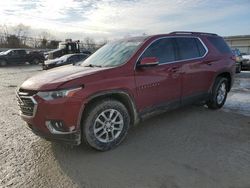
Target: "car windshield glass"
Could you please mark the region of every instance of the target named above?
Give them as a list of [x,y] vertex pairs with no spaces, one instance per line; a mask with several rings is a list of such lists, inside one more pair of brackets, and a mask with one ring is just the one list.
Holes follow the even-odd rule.
[[118,41],[107,44],[101,48],[93,54],[80,64],[81,66],[100,67],[112,67],[120,65],[126,62],[136,50],[142,42],[142,40],[124,40],[122,41]]
[[6,55],[10,52],[12,51],[10,50],[6,50],[8,51],[6,51],[0,53]]

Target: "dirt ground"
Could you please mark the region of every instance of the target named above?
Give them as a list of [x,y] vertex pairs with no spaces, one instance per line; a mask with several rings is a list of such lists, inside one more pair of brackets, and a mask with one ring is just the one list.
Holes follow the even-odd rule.
[[48,142],[36,136],[25,127],[25,123],[19,118],[14,89],[28,77],[42,71],[39,66],[23,66],[0,68],[0,124],[1,128],[0,135],[0,187],[62,187],[127,188],[208,188],[250,188],[250,72],[244,72],[238,74],[233,88],[223,109],[216,111],[211,111],[204,107],[190,106],[160,115],[143,122],[131,129],[127,138],[117,149],[107,152],[98,152],[85,146],[73,147]]

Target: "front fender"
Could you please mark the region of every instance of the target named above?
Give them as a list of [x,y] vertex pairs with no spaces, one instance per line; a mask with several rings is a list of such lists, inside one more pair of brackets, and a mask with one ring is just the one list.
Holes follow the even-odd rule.
[[91,95],[86,98],[83,103],[79,113],[78,122],[78,127],[82,126],[81,125],[83,114],[86,109],[86,107],[94,101],[102,98],[109,97],[117,99],[117,98],[122,97],[124,101],[120,101],[124,103],[124,102],[127,104],[125,104],[129,111],[129,112],[132,116],[132,124],[137,124],[140,120],[137,109],[136,104],[134,100],[134,97],[127,91],[121,89],[119,90],[110,90],[98,92]]

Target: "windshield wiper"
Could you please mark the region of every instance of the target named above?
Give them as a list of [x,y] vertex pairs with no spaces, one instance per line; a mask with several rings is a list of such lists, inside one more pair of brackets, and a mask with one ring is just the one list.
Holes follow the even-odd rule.
[[88,64],[88,65],[83,66],[85,67],[101,67],[103,66],[99,65]]

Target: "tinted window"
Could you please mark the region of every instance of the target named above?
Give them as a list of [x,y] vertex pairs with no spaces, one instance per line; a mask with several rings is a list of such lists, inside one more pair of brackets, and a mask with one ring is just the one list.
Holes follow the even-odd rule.
[[25,55],[27,53],[23,50],[17,50],[16,53],[20,55]]
[[147,57],[155,57],[159,59],[159,63],[165,63],[173,61],[175,61],[175,54],[173,42],[175,40],[168,38],[164,39],[162,39],[158,40],[151,44],[143,54],[140,59]]
[[[197,38],[185,38],[179,37],[181,38],[176,38],[176,42],[179,50],[179,55],[178,60],[190,59],[199,57],[203,56],[201,54],[203,53],[204,56],[205,50],[204,48],[203,50],[201,46],[199,47],[198,43]],[[199,49],[200,47],[201,49]]]
[[231,53],[231,51],[229,47],[223,39],[224,38],[218,37],[208,37],[208,40],[213,44],[216,49],[222,53]]
[[78,61],[78,57],[76,56],[71,56],[68,60],[68,62],[73,63]]
[[206,52],[206,49],[205,48],[199,39],[195,38],[197,46],[199,51],[200,57],[204,56]]
[[86,54],[82,55],[84,54],[78,56],[79,60],[82,60],[88,57],[88,55],[84,55]]

